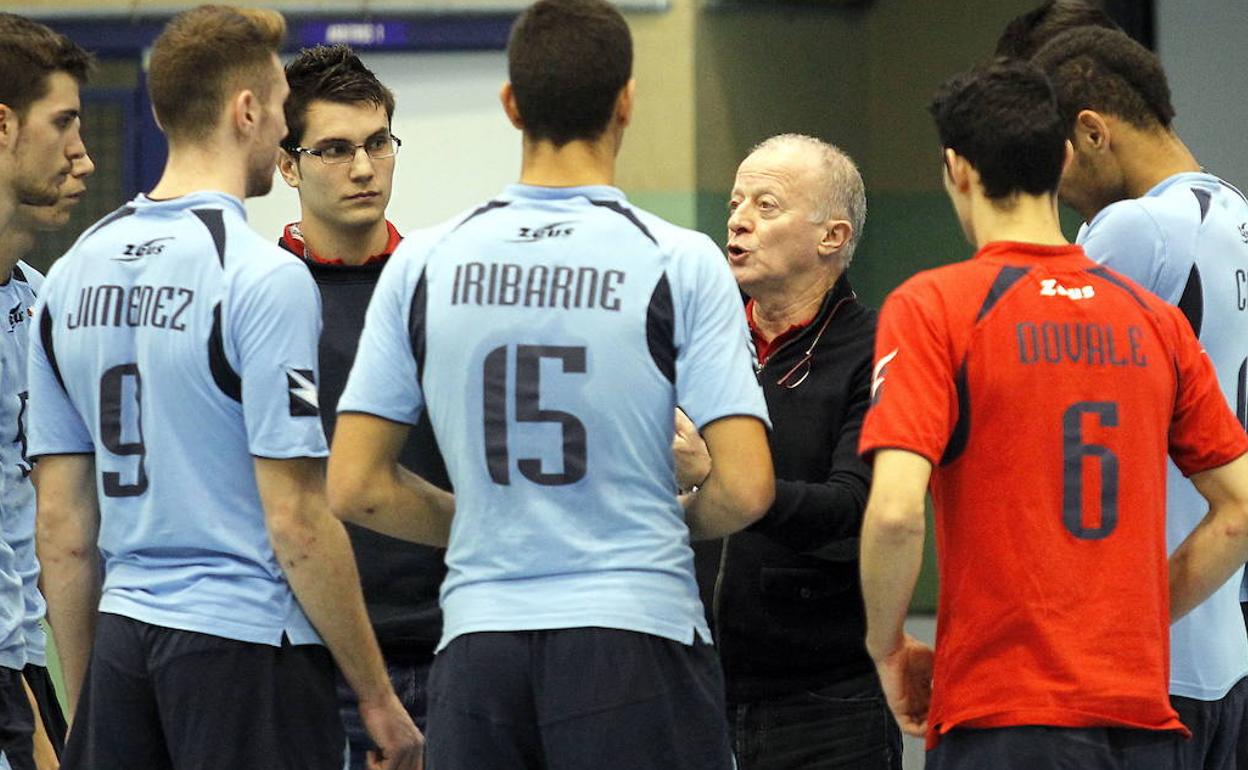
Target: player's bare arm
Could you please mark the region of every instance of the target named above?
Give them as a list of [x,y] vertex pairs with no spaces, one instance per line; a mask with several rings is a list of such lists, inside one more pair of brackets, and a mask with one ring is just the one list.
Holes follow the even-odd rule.
[[1210,510],[1196,528],[1170,557],[1171,622],[1181,618],[1227,581],[1239,566],[1248,561],[1248,455],[1242,455],[1228,464],[1191,476],[1190,480],[1210,504]]
[[329,464],[329,496],[331,508],[339,518],[393,537],[433,546],[446,547],[449,538],[454,502],[453,496],[398,465],[398,456],[407,437],[409,426],[364,413],[343,413],[338,417]]
[[902,729],[911,735],[922,736],[925,732],[931,689],[932,651],[904,633],[904,622],[920,569],[925,531],[925,495],[932,465],[926,458],[908,451],[883,449],[875,455],[873,481],[867,505],[861,540],[861,575],[867,618],[867,650],[876,664],[887,700]]
[[348,683],[357,693],[366,727],[386,758],[380,768],[421,768],[423,739],[393,691],[363,603],[359,576],[344,527],[330,513],[325,501],[323,463],[317,459],[305,458],[280,460],[255,458],[256,477],[272,546],[285,575],[306,614],[324,640]]
[[732,416],[717,420],[705,426],[702,432],[711,460],[711,471],[697,493],[686,498],[686,518],[693,539],[715,539],[743,529],[762,517],[770,507],[774,498],[774,474],[764,426],[756,417]]
[[38,556],[42,566],[41,584],[47,603],[47,616],[58,649],[66,690],[68,715],[75,713],[90,654],[100,595],[100,563],[97,545],[99,514],[96,492],[94,455],[86,454],[46,455],[39,462],[36,475],[37,505],[36,539]]

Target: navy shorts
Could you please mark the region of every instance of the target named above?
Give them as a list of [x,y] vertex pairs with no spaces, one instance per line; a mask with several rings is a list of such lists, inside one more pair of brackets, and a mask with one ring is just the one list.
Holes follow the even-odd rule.
[[1172,695],[1171,701],[1184,725],[1190,729],[1193,736],[1182,748],[1184,770],[1248,770],[1248,678],[1243,678],[1222,698],[1211,702]]
[[218,770],[225,768],[263,768],[267,770],[342,770],[345,754],[345,738],[337,707],[332,659],[321,645],[262,645],[152,625],[119,615],[100,613],[92,655],[62,765],[63,770]]
[[0,749],[4,754],[13,770],[36,770],[33,750],[34,716],[25,688],[21,670],[4,667],[0,667]]
[[539,631],[470,633],[457,637],[435,657],[429,683],[427,770],[537,769],[548,770],[732,770],[733,762],[725,715],[723,680],[717,655],[710,645],[699,643],[689,646],[648,634],[601,628],[577,628]]
[[34,697],[40,719],[55,754],[59,758],[63,755],[67,726],[63,709],[58,698],[48,668],[29,663],[21,672]]
[[1178,770],[1182,767],[1180,754],[1184,739],[1179,732],[1116,728],[1065,728],[1038,726],[975,729],[954,729],[942,737],[937,747],[927,751],[925,770],[1132,770]]

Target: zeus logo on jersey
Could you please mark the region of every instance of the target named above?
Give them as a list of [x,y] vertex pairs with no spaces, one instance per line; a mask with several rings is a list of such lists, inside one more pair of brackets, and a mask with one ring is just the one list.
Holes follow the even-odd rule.
[[567,226],[573,223],[573,221],[551,223],[539,228],[520,227],[516,238],[509,242],[531,243],[546,239],[570,236],[573,232],[573,228]]
[[871,404],[878,403],[885,380],[886,371],[888,366],[891,362],[899,353],[899,347],[895,349],[883,357],[876,363],[873,371],[871,387]]
[[156,255],[161,254],[167,244],[165,242],[174,240],[174,237],[162,237],[153,239],[141,244],[128,244],[125,248],[123,254],[113,258],[118,261],[133,261],[151,255]]
[[289,393],[289,412],[291,416],[300,417],[314,417],[319,416],[319,401],[314,372],[310,369],[304,369],[286,368]]
[[1069,289],[1063,286],[1054,279],[1041,279],[1041,296],[1065,296],[1072,300],[1079,300],[1093,297],[1095,294],[1093,287],[1089,285]]
[[10,331],[12,331],[20,324],[24,321],[30,309],[24,307],[23,303],[19,301],[17,305],[10,309],[8,316]]

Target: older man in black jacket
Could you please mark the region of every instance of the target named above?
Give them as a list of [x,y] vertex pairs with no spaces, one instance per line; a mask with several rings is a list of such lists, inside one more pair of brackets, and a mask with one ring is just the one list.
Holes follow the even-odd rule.
[[[858,572],[857,545],[871,473],[856,455],[858,435],[868,405],[876,314],[858,302],[845,274],[866,218],[864,183],[851,159],[839,149],[812,137],[791,134],[772,137],[755,148],[738,169],[730,202],[727,256],[740,287],[750,298],[745,311],[757,350],[756,366],[774,426],[771,441],[776,473],[776,499],[771,511],[753,527],[698,553],[701,581],[726,675],[730,722],[741,770],[900,769],[901,735],[885,704],[873,666],[864,646],[865,622]],[[692,488],[709,470],[709,464],[691,424],[679,414],[675,452],[681,485]]]

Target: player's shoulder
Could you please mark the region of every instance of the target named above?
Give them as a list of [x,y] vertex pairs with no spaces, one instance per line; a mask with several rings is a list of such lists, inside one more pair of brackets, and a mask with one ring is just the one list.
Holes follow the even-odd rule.
[[1117,201],[1102,209],[1087,226],[1084,239],[1102,238],[1131,243],[1139,242],[1160,243],[1168,247],[1189,242],[1199,228],[1202,220],[1202,207],[1208,207],[1208,197],[1202,199],[1203,187],[1175,181],[1162,190],[1140,197]]
[[711,238],[702,232],[679,225],[634,204],[623,198],[619,205],[632,214],[660,249],[674,255],[692,254],[709,255],[722,260],[723,255],[719,248]]
[[427,263],[433,252],[446,241],[448,237],[458,229],[460,225],[472,217],[472,213],[480,207],[459,213],[448,219],[433,225],[408,232],[387,262],[385,271],[392,272],[396,270],[406,272],[414,267],[419,270]]
[[28,286],[33,293],[37,294],[41,291],[45,278],[44,274],[23,260],[19,260],[15,265],[12,272],[12,278],[17,281]]
[[904,281],[888,295],[890,299],[928,301],[937,297],[959,298],[979,293],[981,289],[990,286],[995,277],[1001,270],[1001,266],[971,259],[919,271]]

